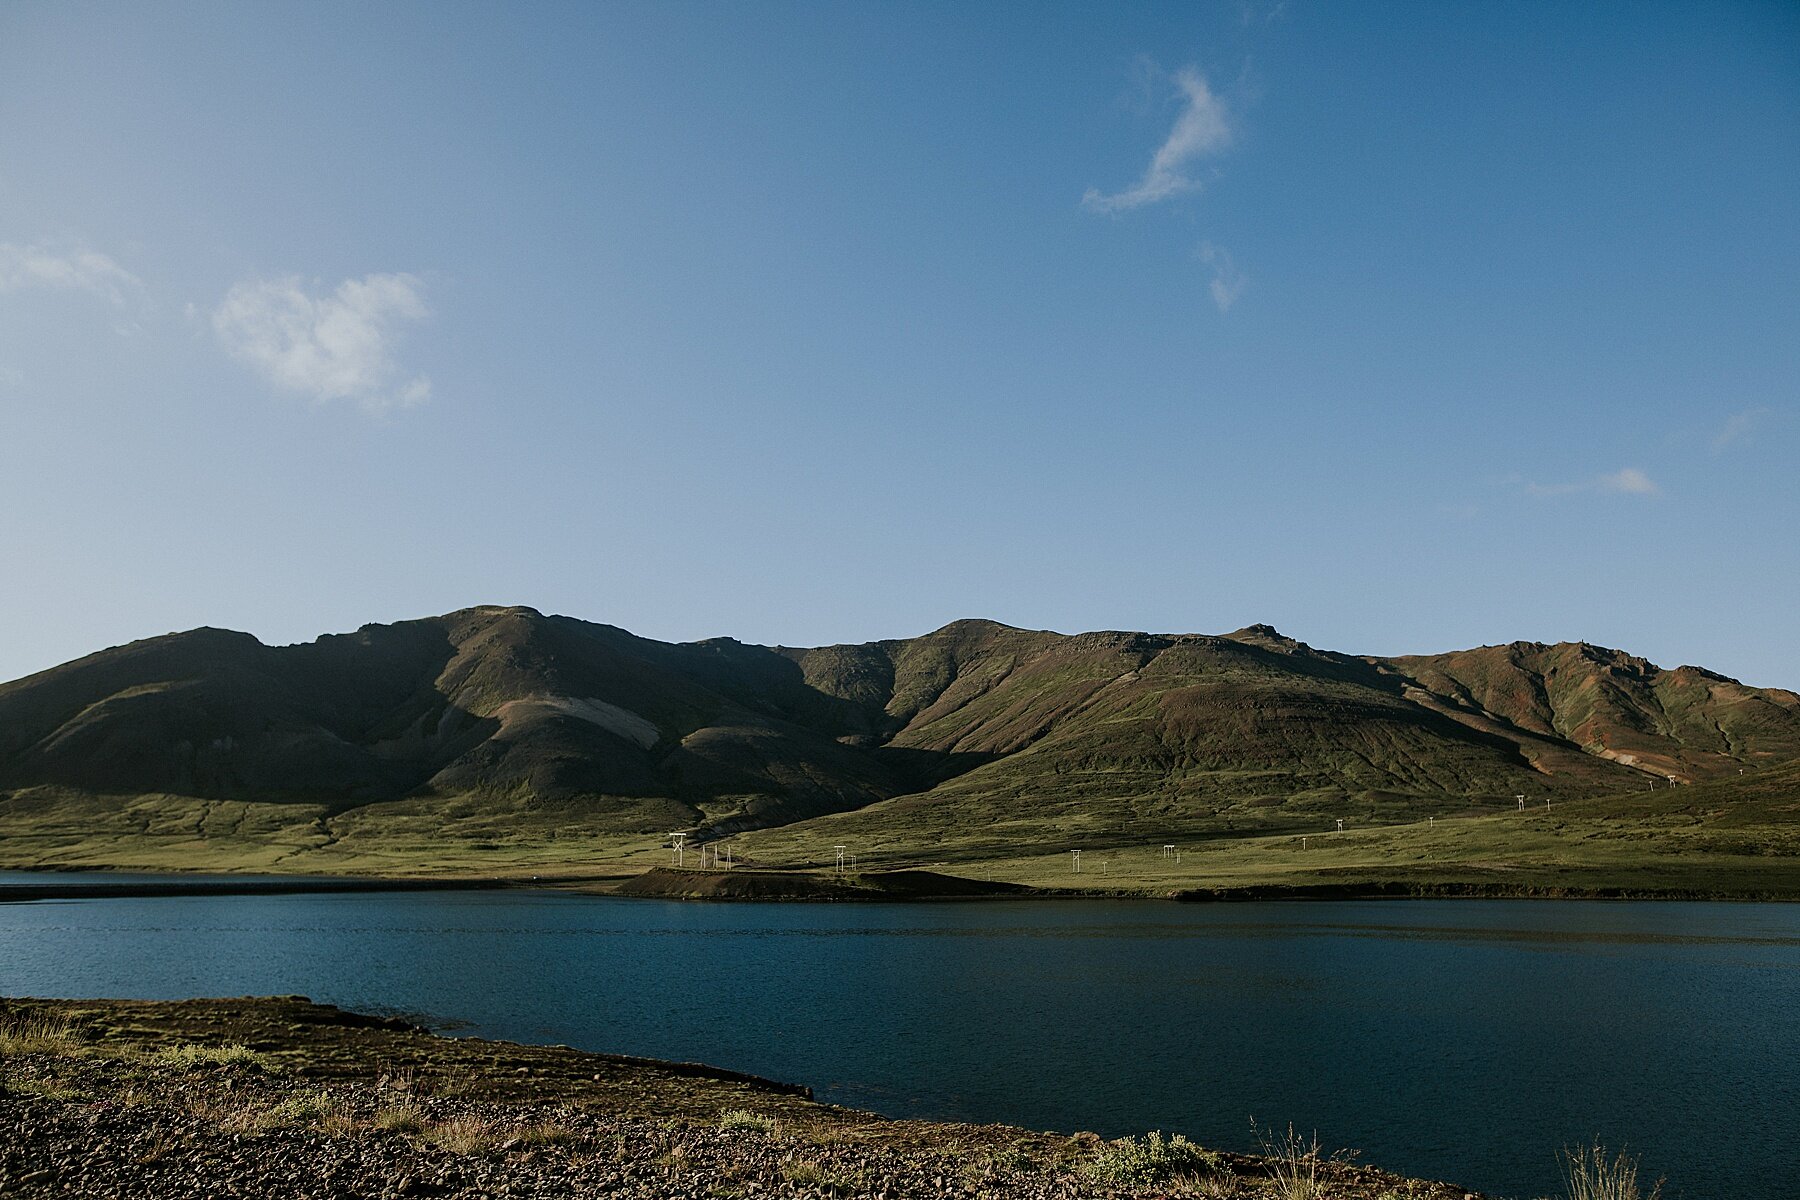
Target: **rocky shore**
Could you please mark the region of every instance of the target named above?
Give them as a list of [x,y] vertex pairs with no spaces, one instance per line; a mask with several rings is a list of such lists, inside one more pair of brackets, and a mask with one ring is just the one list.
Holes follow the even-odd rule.
[[[170,1002],[0,1000],[0,1195],[82,1197],[298,1197],[337,1200],[410,1197],[825,1198],[1119,1198],[1312,1196],[1313,1200],[1465,1200],[1463,1189],[1402,1178],[1288,1144],[1273,1159],[1226,1155],[1158,1136],[1107,1142],[1095,1135],[896,1120],[815,1103],[806,1089],[705,1067],[432,1034],[402,1019],[367,1016],[288,997]],[[1281,1176],[1299,1170],[1317,1179],[1310,1194],[1285,1186]]]

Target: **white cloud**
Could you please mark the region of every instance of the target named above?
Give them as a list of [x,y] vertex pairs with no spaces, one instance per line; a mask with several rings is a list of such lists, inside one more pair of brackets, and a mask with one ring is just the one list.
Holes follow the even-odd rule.
[[0,292],[30,288],[82,291],[97,295],[116,305],[126,304],[127,293],[141,288],[141,281],[106,255],[80,246],[55,248],[39,243],[28,244],[0,243]]
[[277,388],[307,395],[320,402],[348,399],[375,413],[418,404],[430,397],[430,382],[423,374],[406,379],[393,358],[396,327],[428,316],[421,281],[409,274],[374,274],[342,282],[331,295],[311,296],[297,277],[240,283],[232,288],[212,315],[213,330],[229,353],[253,367]]
[[1732,444],[1748,435],[1771,411],[1767,408],[1756,408],[1735,413],[1728,418],[1711,442],[1712,453],[1717,456]]
[[1546,496],[1591,492],[1645,496],[1656,495],[1661,491],[1644,470],[1634,467],[1626,467],[1619,470],[1576,483],[1546,484],[1528,483],[1525,490],[1531,495]]
[[1657,486],[1642,469],[1627,467],[1612,473],[1600,476],[1595,482],[1600,491],[1637,495],[1655,495],[1659,490]]
[[1231,256],[1227,250],[1210,242],[1202,242],[1197,252],[1200,259],[1212,268],[1212,278],[1210,282],[1211,295],[1219,311],[1224,314],[1234,305],[1247,285],[1247,279],[1235,266]]
[[1201,183],[1189,172],[1202,159],[1228,147],[1234,134],[1223,102],[1214,95],[1203,76],[1191,66],[1177,73],[1173,80],[1185,102],[1170,133],[1156,153],[1141,179],[1131,187],[1109,195],[1091,187],[1084,195],[1081,203],[1092,211],[1111,213],[1135,208],[1200,188]]

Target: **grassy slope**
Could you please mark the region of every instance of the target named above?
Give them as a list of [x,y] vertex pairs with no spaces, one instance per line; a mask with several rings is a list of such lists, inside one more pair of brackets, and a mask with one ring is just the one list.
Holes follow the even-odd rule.
[[[1509,808],[1449,810],[1433,819],[1370,824],[1352,813],[1344,833],[1331,832],[1335,818],[1320,810],[1303,831],[1173,830],[1128,817],[1115,825],[1094,814],[1054,838],[1008,844],[992,830],[971,828],[949,835],[939,825],[911,826],[902,807],[821,819],[732,838],[738,861],[777,869],[818,868],[832,861],[834,844],[846,844],[863,871],[925,866],[950,874],[1050,888],[1165,894],[1186,889],[1369,883],[1460,884],[1515,890],[1613,889],[1800,898],[1800,763],[1714,783],[1541,805],[1522,813]],[[341,817],[330,821],[338,839],[328,844],[291,806],[216,804],[195,828],[195,802],[182,798],[142,798],[122,807],[91,800],[50,806],[59,817],[37,821],[41,832],[0,842],[7,866],[104,866],[149,869],[522,877],[538,874],[616,880],[668,862],[654,839],[611,836],[532,822],[484,808],[459,824],[430,811],[367,831]],[[1083,848],[1084,870],[1075,876],[1067,848]],[[1179,865],[1163,856],[1160,846],[1172,840],[1181,850]]]
[[[828,861],[833,844],[846,844],[865,868],[924,865],[948,872],[1051,888],[1107,889],[1162,894],[1192,888],[1371,883],[1462,884],[1517,890],[1618,889],[1800,898],[1800,763],[1707,784],[1538,805],[1522,813],[1510,806],[1386,824],[1364,823],[1353,813],[1341,835],[1325,812],[1308,829],[1254,834],[1198,830],[1186,833],[1139,821],[1108,824],[1099,818],[1071,824],[1054,850],[1037,838],[1008,850],[1000,833],[982,829],[948,836],[939,824],[913,825],[904,806],[827,818],[742,837],[741,856],[763,863],[800,865]],[[1083,873],[1075,875],[1068,849],[1083,848]],[[1162,846],[1171,841],[1180,849],[1179,865],[1163,855]]]
[[525,805],[476,799],[448,802],[401,802],[334,815],[321,805],[204,801],[182,796],[109,797],[32,790],[0,801],[0,868],[101,868],[166,871],[527,877],[538,873],[624,878],[665,860],[654,835],[623,835]]

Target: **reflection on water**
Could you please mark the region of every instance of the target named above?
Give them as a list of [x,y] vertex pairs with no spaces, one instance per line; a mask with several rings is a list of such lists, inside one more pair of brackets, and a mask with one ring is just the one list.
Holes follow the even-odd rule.
[[1229,1148],[1254,1149],[1249,1122],[1298,1124],[1381,1165],[1518,1197],[1552,1192],[1556,1149],[1588,1137],[1637,1148],[1677,1196],[1800,1196],[1800,1164],[1786,1152],[1800,1118],[1800,905],[1449,900],[1198,905],[1091,901],[914,905],[684,904],[517,892],[111,899],[0,906],[0,992],[158,997],[296,992],[352,1007],[434,1014],[479,1034],[713,1063],[814,1085],[824,1099],[895,1113],[1119,1134],[1161,1127]]

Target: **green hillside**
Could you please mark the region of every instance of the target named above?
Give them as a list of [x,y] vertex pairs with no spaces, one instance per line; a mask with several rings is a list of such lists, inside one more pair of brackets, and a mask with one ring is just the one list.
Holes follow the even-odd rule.
[[[1643,795],[1640,822],[1671,833],[1664,804],[1711,794],[1697,785],[1786,787],[1781,765],[1800,762],[1800,697],[1590,646],[1521,644],[1391,661],[1320,651],[1259,625],[1222,636],[1099,632],[1068,636],[966,620],[917,638],[810,649],[760,647],[723,639],[675,645],[532,609],[487,607],[274,648],[244,634],[198,629],[108,650],[0,687],[0,863],[356,871],[625,872],[658,860],[661,836],[677,828],[776,865],[806,864],[843,842],[880,861],[1022,862],[1082,845],[1100,849],[1205,843],[1220,869],[1261,844],[1347,825],[1357,839],[1378,827],[1517,815],[1516,795],[1574,817],[1572,802]],[[1746,844],[1765,845],[1787,818],[1777,804]]]
[[[1754,897],[1800,899],[1800,763],[1787,763],[1706,783],[1532,804],[1522,811],[1512,804],[1372,821],[1352,811],[1340,833],[1330,812],[1317,812],[1282,829],[1169,832],[1140,823],[1070,822],[1055,839],[1005,841],[985,831],[922,829],[900,806],[884,805],[866,813],[816,819],[735,839],[743,862],[819,867],[832,862],[834,845],[844,845],[860,871],[924,867],[983,880],[1055,888],[1167,895],[1193,891],[1274,889],[1274,894],[1382,889],[1403,894],[1482,894]],[[1082,850],[1079,874],[1070,851]]]

